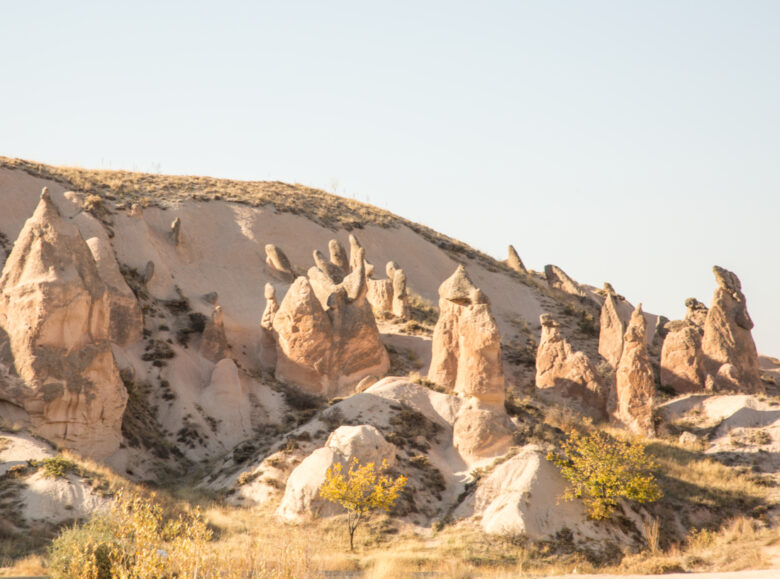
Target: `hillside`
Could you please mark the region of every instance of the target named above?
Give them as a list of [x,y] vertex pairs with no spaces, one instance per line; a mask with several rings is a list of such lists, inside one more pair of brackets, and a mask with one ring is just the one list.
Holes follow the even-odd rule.
[[[518,256],[501,262],[433,230],[374,207],[299,185],[55,167],[0,157],[0,425],[0,534],[8,539],[0,555],[9,563],[44,548],[64,523],[107,510],[119,489],[156,488],[181,509],[202,503],[221,542],[255,541],[267,527],[289,522],[322,540],[303,576],[331,566],[373,570],[382,549],[413,552],[429,569],[447,574],[440,562],[460,558],[476,573],[481,556],[494,572],[540,569],[677,569],[760,568],[771,563],[766,549],[777,541],[775,495],[780,427],[776,384],[780,363],[750,350],[752,326],[736,275],[716,267],[712,306],[690,305],[691,319],[673,322],[642,311],[612,289],[580,284],[552,265],[543,272],[525,270]],[[571,428],[645,442],[656,463],[665,498],[648,505],[620,502],[618,518],[594,521],[580,501],[558,501],[568,484],[546,454],[559,448]],[[316,495],[328,467],[351,458],[389,464],[392,472],[410,479],[399,504],[374,526],[360,558],[328,564],[340,514]],[[728,533],[743,544],[749,557],[724,560]],[[305,546],[295,531],[279,531],[267,540]],[[713,344],[713,336],[729,332],[735,344]],[[60,475],[46,476],[58,460],[64,465]],[[691,378],[681,387],[669,373]],[[273,558],[270,546],[256,556]]]

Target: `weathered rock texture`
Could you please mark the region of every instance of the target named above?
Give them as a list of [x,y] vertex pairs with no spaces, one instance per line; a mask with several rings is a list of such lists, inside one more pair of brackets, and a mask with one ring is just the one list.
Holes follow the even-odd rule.
[[685,300],[686,309],[685,320],[690,322],[703,330],[707,315],[708,309],[706,305],[692,297]]
[[707,382],[708,388],[718,391],[735,391],[747,393],[756,393],[764,390],[760,377],[757,350],[751,334],[753,323],[747,311],[745,297],[741,290],[741,283],[736,274],[714,265],[713,270],[718,286],[714,294],[712,303],[705,320],[702,347],[705,369],[708,375]]
[[617,305],[617,296],[612,292],[607,292],[602,306],[600,318],[599,349],[599,354],[614,368],[616,368],[621,356],[623,349],[623,337],[626,329],[627,321],[621,313]]
[[267,282],[264,291],[264,296],[266,300],[266,306],[261,319],[260,354],[260,362],[263,367],[267,369],[276,367],[276,340],[273,325],[274,318],[279,308],[274,286]]
[[616,403],[615,418],[634,433],[646,436],[653,436],[655,432],[652,416],[654,388],[654,377],[646,343],[646,323],[640,303],[634,310],[625,333],[623,351],[616,372]]
[[477,398],[483,402],[496,405],[503,405],[505,382],[502,365],[499,332],[486,297],[472,282],[463,266],[459,266],[454,274],[439,287],[439,317],[433,333],[432,360],[428,376],[430,380],[456,393]]
[[[294,384],[303,389],[328,396],[347,393],[367,375],[383,376],[389,368],[389,358],[382,342],[369,304],[366,298],[367,288],[364,263],[361,261],[357,270],[346,276],[341,284],[333,284],[323,273],[320,287],[329,291],[324,308],[308,278],[300,277],[292,284],[273,319],[273,326],[277,339],[276,375],[278,379]],[[315,274],[322,271],[312,267],[310,275]]]
[[121,273],[112,249],[107,240],[99,237],[93,237],[87,240],[87,244],[95,260],[99,275],[106,285],[108,293],[110,315],[109,328],[111,341],[121,346],[127,346],[137,341],[141,338],[143,330],[143,317],[140,305],[134,294],[127,284]]
[[62,218],[45,188],[40,203],[21,231],[0,277],[0,353],[5,364],[14,368],[20,379],[0,392],[0,398],[25,410],[29,415],[31,424],[38,433],[56,444],[100,459],[118,449],[121,436],[121,422],[127,398],[111,349],[111,297],[105,283],[101,280],[94,257],[76,226]]
[[272,244],[265,245],[266,258],[266,262],[276,276],[282,281],[289,283],[296,278],[289,260],[284,252],[278,247]]
[[573,407],[596,418],[603,418],[606,414],[607,395],[606,389],[600,382],[596,370],[584,352],[574,352],[568,341],[562,336],[559,327],[550,314],[541,314],[540,319],[542,330],[536,361],[536,388],[541,395],[547,398]]
[[665,326],[668,331],[661,350],[660,369],[660,377],[661,385],[678,393],[686,393],[699,391],[704,388],[704,376],[703,357],[701,349],[702,335],[702,328],[687,320],[670,322]]
[[503,455],[512,444],[514,428],[512,423],[503,408],[498,408],[494,405],[482,403],[476,397],[469,397],[464,403],[459,410],[453,425],[453,444],[467,463],[478,460]]
[[368,291],[367,298],[374,312],[380,315],[386,315],[391,314],[396,317],[407,318],[409,314],[408,295],[406,284],[406,276],[396,263],[391,261],[386,264],[387,279],[378,280],[368,279]]
[[513,246],[509,244],[508,251],[507,266],[513,270],[519,273],[527,273],[527,270],[517,252]]
[[211,318],[206,324],[201,341],[200,348],[200,354],[205,358],[212,362],[216,363],[225,358],[228,351],[228,344],[225,332],[222,308],[217,305],[214,309]]
[[560,268],[551,264],[547,264],[544,269],[547,282],[550,287],[559,289],[571,295],[584,298],[588,295],[583,288]]
[[344,246],[337,240],[333,238],[329,243],[330,262],[341,270],[344,275],[348,274],[350,270],[349,260]]

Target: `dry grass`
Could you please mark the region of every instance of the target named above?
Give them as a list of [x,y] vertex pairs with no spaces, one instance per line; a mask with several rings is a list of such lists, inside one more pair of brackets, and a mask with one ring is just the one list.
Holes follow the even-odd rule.
[[172,206],[186,200],[210,201],[223,200],[256,206],[272,206],[276,212],[300,215],[333,230],[344,229],[350,231],[372,225],[387,228],[406,226],[438,246],[460,262],[467,258],[477,260],[490,271],[502,271],[529,285],[533,284],[532,276],[515,272],[503,263],[458,241],[424,226],[400,217],[377,207],[299,184],[289,184],[277,181],[240,181],[198,176],[178,176],[107,170],[92,170],[75,167],[57,167],[29,161],[0,156],[0,167],[23,171],[35,177],[51,180],[62,184],[69,189],[83,194],[86,201],[92,209],[105,205],[98,199],[116,202],[116,209],[127,208],[134,203],[144,206]]

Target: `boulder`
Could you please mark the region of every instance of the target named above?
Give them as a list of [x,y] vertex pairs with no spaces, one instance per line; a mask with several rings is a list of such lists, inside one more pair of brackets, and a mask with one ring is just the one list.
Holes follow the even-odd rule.
[[562,335],[558,324],[550,314],[541,314],[540,319],[542,330],[536,360],[536,377],[535,382],[538,393],[548,400],[570,406],[597,419],[606,417],[607,394],[606,387],[600,382],[597,372],[587,355],[582,352],[574,352],[570,344]]
[[501,456],[506,453],[513,441],[514,426],[504,409],[498,409],[494,405],[481,403],[478,398],[468,397],[460,408],[456,416],[453,426],[453,445],[467,463],[471,463],[479,460]]
[[640,303],[635,309],[630,320],[624,336],[624,347],[616,372],[616,400],[615,419],[637,435],[654,436],[655,432],[653,421],[653,402],[655,386],[653,373],[646,342],[646,323]]
[[109,291],[100,276],[92,253],[75,225],[61,216],[45,187],[39,204],[22,229],[5,264],[0,281],[0,361],[15,369],[19,379],[0,387],[0,398],[25,410],[35,431],[58,446],[72,449],[94,458],[104,458],[118,449],[121,438],[121,424],[127,398],[111,348],[111,299]]
[[586,513],[580,501],[562,501],[561,497],[568,485],[554,465],[546,460],[544,450],[534,445],[529,445],[495,469],[479,483],[477,490],[455,512],[456,517],[470,514],[478,516],[483,530],[489,534],[509,536],[525,536],[533,540],[540,540],[554,535],[565,528],[576,531],[586,524]]
[[453,275],[442,283],[439,289],[439,303],[440,315],[434,330],[432,344],[432,358],[428,379],[460,395],[473,396],[485,403],[503,406],[505,394],[505,382],[502,364],[499,331],[486,296],[474,285],[463,266],[459,266]]
[[284,495],[276,513],[283,519],[290,522],[302,520],[309,516],[329,516],[343,511],[343,509],[327,501],[319,496],[319,489],[325,481],[327,471],[337,463],[342,464],[343,469],[348,470],[353,458],[357,458],[361,466],[371,462],[379,468],[384,460],[389,466],[395,463],[396,447],[388,442],[376,428],[370,425],[358,426],[341,426],[331,434],[325,446],[316,450],[299,464],[291,473],[286,485]]
[[289,260],[282,249],[272,244],[265,245],[266,259],[266,263],[271,269],[278,279],[289,284],[296,278]]
[[747,311],[745,297],[741,290],[740,280],[735,274],[715,265],[713,269],[718,284],[711,306],[706,316],[702,341],[702,350],[704,358],[704,368],[708,375],[707,382],[708,387],[716,391],[733,391],[745,393],[757,393],[765,391],[760,376],[757,351],[752,336],[753,323]]
[[702,329],[688,320],[670,322],[665,325],[667,332],[661,351],[660,368],[660,381],[662,386],[671,389],[680,394],[701,391],[704,387],[704,376],[703,357],[701,349],[702,335]]

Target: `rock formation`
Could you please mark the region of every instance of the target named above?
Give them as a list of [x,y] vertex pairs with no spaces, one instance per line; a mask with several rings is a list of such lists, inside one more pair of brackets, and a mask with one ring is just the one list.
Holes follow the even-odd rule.
[[661,351],[660,368],[660,377],[661,385],[671,389],[680,394],[701,391],[704,387],[704,376],[703,357],[701,349],[702,335],[702,329],[687,319],[686,320],[670,322],[665,325],[668,332],[664,340]]
[[[273,319],[273,326],[277,339],[276,375],[278,379],[294,384],[304,389],[329,396],[346,393],[368,375],[383,376],[389,368],[389,358],[382,342],[369,304],[366,298],[367,290],[364,261],[360,261],[358,269],[346,276],[341,284],[335,285],[323,274],[319,283],[328,291],[324,307],[313,288],[315,281],[302,277],[297,279],[289,289]],[[319,268],[312,268],[309,275],[319,275]]]
[[14,368],[20,379],[6,388],[0,386],[0,398],[25,410],[35,431],[56,444],[98,458],[106,457],[119,447],[122,417],[127,399],[127,393],[120,379],[110,342],[111,301],[108,289],[99,275],[95,259],[76,226],[62,218],[45,187],[38,206],[19,234],[0,278],[0,357],[5,364]]
[[345,272],[338,266],[328,261],[322,253],[318,250],[314,250],[313,257],[315,265],[322,273],[326,275],[333,284],[338,284],[342,282],[345,276]]
[[408,295],[406,284],[406,275],[395,262],[390,261],[386,265],[387,279],[378,280],[368,279],[368,300],[374,312],[379,315],[387,315],[391,314],[396,317],[407,318],[409,314]]
[[560,268],[551,264],[547,264],[544,269],[547,282],[550,287],[562,290],[563,292],[579,297],[584,298],[588,295],[579,284],[569,276]]
[[262,367],[267,369],[274,368],[276,364],[276,340],[273,327],[273,320],[279,308],[275,293],[275,289],[272,284],[266,283],[264,294],[266,301],[266,306],[261,319],[260,354],[260,362]]
[[499,408],[494,405],[484,403],[474,397],[468,397],[457,413],[453,426],[453,445],[467,463],[486,458],[502,456],[512,444],[514,428],[510,419],[503,408]]
[[212,362],[216,363],[225,358],[228,351],[228,346],[223,319],[223,314],[221,306],[217,305],[213,310],[211,318],[206,324],[201,340],[200,349],[200,354],[205,358]]
[[537,390],[542,396],[550,400],[572,406],[584,413],[599,419],[606,415],[607,394],[605,386],[600,383],[596,370],[584,352],[574,352],[570,344],[562,335],[558,324],[550,314],[541,314],[540,319],[542,331],[536,359],[536,377],[535,382]]
[[351,271],[348,257],[344,247],[338,240],[334,239],[329,242],[330,262],[342,271],[343,275],[347,275]]
[[486,403],[501,406],[504,401],[504,380],[498,327],[490,311],[490,305],[485,295],[474,285],[463,266],[459,266],[453,275],[439,287],[439,317],[433,333],[432,358],[428,379],[458,394],[475,397]]
[[696,299],[692,297],[685,300],[686,309],[685,320],[690,322],[703,330],[708,311],[707,306]]
[[617,305],[617,298],[614,291],[607,292],[602,306],[600,318],[599,349],[598,350],[600,355],[614,368],[616,368],[621,356],[623,349],[623,338],[626,328],[627,321],[621,314]]
[[400,318],[409,318],[409,300],[408,296],[406,275],[402,269],[395,269],[393,273],[392,282],[393,295],[392,304],[392,311],[394,316]]
[[154,275],[155,269],[154,262],[150,260],[146,263],[142,277],[141,281],[144,285],[148,285],[152,279]]
[[736,391],[746,393],[756,393],[764,390],[760,377],[757,350],[751,334],[753,323],[747,311],[745,297],[741,290],[741,282],[736,274],[714,265],[713,270],[718,284],[711,306],[706,316],[702,341],[702,349],[704,357],[704,367],[708,375],[707,387],[716,391]]
[[646,323],[640,303],[635,309],[625,332],[623,350],[616,372],[616,403],[615,418],[634,433],[646,436],[653,436],[655,432],[653,421],[654,376],[646,344]]
[[509,244],[508,251],[507,266],[511,269],[519,273],[527,273],[527,270],[517,252],[513,246]]
[[181,239],[181,220],[177,216],[171,224],[170,231],[170,238],[174,245],[179,246]]
[[278,247],[272,244],[265,245],[266,258],[266,262],[276,276],[283,282],[290,283],[296,278],[289,260],[284,252]]
[[106,285],[108,293],[110,316],[109,326],[110,332],[109,340],[121,346],[127,346],[137,341],[141,338],[143,330],[143,317],[140,305],[134,294],[127,284],[121,273],[112,249],[107,239],[92,237],[86,242],[95,260],[99,275]]
[[365,260],[365,253],[363,250],[362,246],[355,235],[351,234],[350,233],[349,238],[350,249],[349,266],[350,271],[353,271],[357,269],[361,262]]
[[227,448],[231,448],[243,440],[252,435],[252,429],[250,413],[250,405],[248,395],[244,392],[240,382],[237,366],[232,359],[224,358],[217,363],[212,373],[209,384],[201,394],[201,404],[206,413],[217,421],[220,440]]

